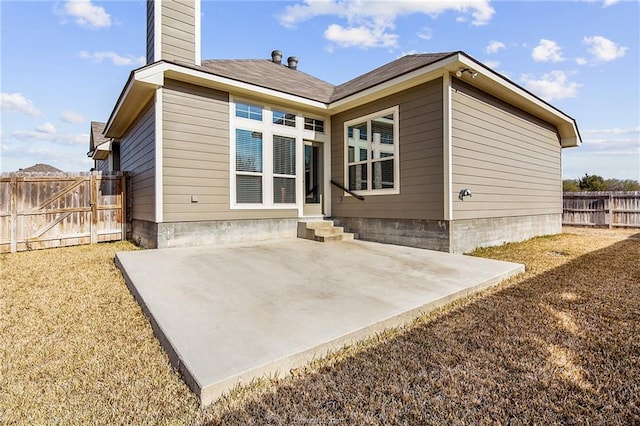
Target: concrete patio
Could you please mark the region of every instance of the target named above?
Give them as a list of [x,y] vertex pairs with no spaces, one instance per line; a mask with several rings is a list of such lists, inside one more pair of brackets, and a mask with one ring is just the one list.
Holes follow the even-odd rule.
[[269,242],[221,246],[152,250],[117,253],[116,260],[130,289],[143,308],[171,361],[204,404],[208,404],[239,383],[247,383],[266,374],[283,374],[345,344],[410,320],[418,315],[495,284],[508,277],[524,270],[523,265],[405,247],[357,241],[322,243],[299,239],[287,239]]

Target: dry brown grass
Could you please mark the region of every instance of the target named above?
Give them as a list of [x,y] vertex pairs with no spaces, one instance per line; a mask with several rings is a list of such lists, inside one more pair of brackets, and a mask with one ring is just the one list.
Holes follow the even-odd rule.
[[122,243],[0,255],[0,423],[6,423],[213,424],[395,424],[558,423],[629,424],[640,423],[640,241],[625,239],[634,232],[569,230],[572,234],[539,238],[523,243],[481,250],[476,255],[526,263],[528,271],[487,292],[423,317],[404,328],[389,331],[317,361],[290,378],[258,381],[254,386],[239,389],[201,412],[195,399],[171,368],[140,309],[132,298],[113,262],[114,251],[135,249],[130,244]]
[[130,243],[116,243],[0,255],[0,423],[37,424],[80,424],[175,423],[193,412],[198,402],[168,365],[168,360],[154,336],[147,320],[131,295],[113,261],[115,252],[136,249]]

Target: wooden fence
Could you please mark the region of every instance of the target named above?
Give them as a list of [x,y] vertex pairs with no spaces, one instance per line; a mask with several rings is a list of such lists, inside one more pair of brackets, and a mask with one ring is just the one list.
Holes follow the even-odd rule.
[[124,174],[103,174],[99,172],[59,173],[25,173],[18,172],[0,174],[0,252],[12,252],[126,239],[126,183]]
[[640,227],[640,191],[631,191],[627,192],[563,192],[563,225],[591,226],[626,227]]

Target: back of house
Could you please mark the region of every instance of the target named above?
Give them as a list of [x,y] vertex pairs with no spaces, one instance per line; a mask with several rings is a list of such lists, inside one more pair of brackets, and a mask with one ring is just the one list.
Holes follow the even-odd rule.
[[[291,56],[284,62],[281,51],[273,51],[269,59],[201,60],[200,5],[199,0],[147,1],[147,65],[132,71],[101,134],[106,150],[119,158],[109,164],[129,173],[131,181],[133,238],[144,247],[174,247],[295,237],[299,222],[331,218],[361,239],[460,253],[479,247],[561,232],[562,207],[561,149],[581,144],[575,120],[461,51],[407,55],[336,87],[298,69],[298,58]],[[91,154],[104,156],[95,146]]]

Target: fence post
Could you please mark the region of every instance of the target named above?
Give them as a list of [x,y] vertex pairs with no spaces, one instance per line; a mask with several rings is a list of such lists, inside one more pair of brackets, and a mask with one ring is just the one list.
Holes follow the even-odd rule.
[[11,253],[17,252],[17,187],[17,178],[15,175],[11,177],[10,188],[11,195],[10,196],[10,249]]
[[98,182],[93,171],[90,177],[90,202],[91,210],[90,233],[90,240],[91,244],[97,243],[98,238],[98,233],[97,228],[98,220],[97,197],[98,188],[97,185]]
[[122,237],[122,241],[126,241],[127,223],[128,218],[127,215],[127,204],[126,177],[124,173],[120,177],[120,203],[121,215],[120,213],[121,221]]
[[608,195],[609,213],[609,228],[613,228],[614,213],[613,210],[613,193],[611,192],[610,191]]

